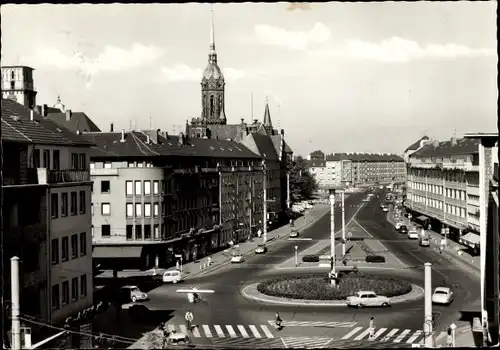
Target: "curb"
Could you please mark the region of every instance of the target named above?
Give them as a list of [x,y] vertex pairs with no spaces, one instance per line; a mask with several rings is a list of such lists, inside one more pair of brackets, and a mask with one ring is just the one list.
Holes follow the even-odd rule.
[[[196,277],[211,273],[221,268],[230,264],[230,259],[227,261],[225,261],[220,264],[209,270],[201,270],[189,275],[184,278],[186,280],[192,277]],[[313,220],[309,222],[297,230],[297,231],[301,232],[314,224],[318,221],[329,212],[329,207],[328,210],[323,213]],[[267,241],[266,244],[267,246],[271,246],[275,243],[284,239],[289,236],[285,234],[286,235],[281,235],[277,237],[275,236]],[[250,255],[253,249],[241,254],[244,256]]]
[[[307,300],[283,298],[268,296],[256,290],[259,283],[254,283],[243,288],[240,292],[245,298],[271,304],[276,304],[300,306],[316,306],[343,307],[347,307],[346,301],[325,301]],[[415,300],[422,298],[424,295],[424,289],[417,285],[412,284],[412,291],[404,295],[390,298],[392,304],[397,304]]]

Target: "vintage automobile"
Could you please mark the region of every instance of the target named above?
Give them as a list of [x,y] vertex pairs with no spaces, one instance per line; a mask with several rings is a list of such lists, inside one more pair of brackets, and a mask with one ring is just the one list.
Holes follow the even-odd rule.
[[432,302],[433,304],[437,304],[450,305],[453,300],[453,292],[447,287],[436,287],[432,296]]
[[357,291],[356,295],[347,297],[346,302],[348,307],[387,307],[391,305],[390,299],[388,297],[375,295],[377,294],[372,291]]
[[256,247],[255,252],[255,254],[265,254],[267,252],[267,248],[264,244],[260,244]]
[[238,263],[242,263],[244,261],[244,257],[240,254],[237,254],[233,255],[231,259],[231,263],[238,264]]

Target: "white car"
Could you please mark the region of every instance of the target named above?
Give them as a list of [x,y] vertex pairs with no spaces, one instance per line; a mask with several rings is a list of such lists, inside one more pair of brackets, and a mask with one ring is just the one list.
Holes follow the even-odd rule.
[[235,254],[237,255],[232,256],[231,261],[231,263],[242,263],[244,261],[244,257],[240,254]]
[[386,207],[383,207],[382,210],[383,212],[387,212],[390,210]]
[[299,232],[295,230],[292,230],[289,236],[291,238],[295,238],[299,237]]
[[166,271],[161,274],[157,275],[154,276],[154,279],[163,283],[177,283],[183,281],[183,277],[180,271],[174,270],[170,270],[172,271]]
[[440,304],[449,305],[453,300],[453,292],[447,287],[436,287],[432,296],[432,303],[436,304]]
[[399,230],[399,229],[403,224],[403,222],[397,222],[395,225],[395,229],[398,230]]
[[365,198],[361,201],[365,202],[369,202],[370,200],[370,198]]
[[409,230],[407,235],[408,239],[419,239],[419,236],[416,230],[415,229],[411,229]]
[[377,307],[375,306],[383,307],[387,307],[391,305],[390,299],[388,297],[375,295],[377,294],[372,291],[358,291],[355,296],[350,296],[346,298],[346,302],[348,307]]

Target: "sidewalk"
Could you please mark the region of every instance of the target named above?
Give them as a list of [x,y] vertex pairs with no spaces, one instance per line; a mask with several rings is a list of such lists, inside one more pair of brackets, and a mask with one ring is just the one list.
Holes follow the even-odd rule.
[[[476,274],[480,274],[480,257],[471,255],[467,247],[451,240],[452,239],[447,239],[447,246],[443,249],[442,254],[447,259],[460,264],[467,270]],[[441,240],[444,236],[432,230],[424,230],[429,236],[434,246],[439,247]],[[393,206],[387,214],[387,220],[394,225],[395,225],[397,221],[394,217]],[[405,217],[399,219],[409,228],[415,224]]]
[[[480,339],[478,334],[475,334],[472,330],[471,324],[469,322],[459,321],[457,323],[456,321],[457,327],[455,330],[455,343],[456,347],[478,347]],[[446,330],[436,335],[434,343],[437,348],[443,347],[447,347],[447,340],[448,336]]]

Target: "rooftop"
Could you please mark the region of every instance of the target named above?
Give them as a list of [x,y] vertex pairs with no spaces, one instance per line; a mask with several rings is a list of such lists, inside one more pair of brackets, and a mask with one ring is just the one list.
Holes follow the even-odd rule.
[[[99,132],[101,131],[89,117],[85,113],[81,112],[74,112],[70,111],[53,113],[50,109],[47,117],[55,122],[60,125],[61,125],[74,132]],[[69,120],[67,120],[67,113],[69,113]],[[54,109],[54,108],[48,107]]]
[[414,151],[419,149],[422,141],[429,140],[429,137],[425,136],[419,139],[419,140],[415,142],[406,149],[405,152],[410,151]]
[[458,139],[451,139],[446,141],[440,141],[436,140],[427,144],[419,150],[411,155],[410,157],[427,157],[436,156],[459,155],[469,155],[474,154],[478,152],[479,139],[470,139],[466,138]]
[[387,154],[365,153],[336,153],[325,156],[327,161],[331,161],[350,160],[354,162],[360,162],[364,161],[371,162],[382,162],[391,161],[402,162],[403,158],[397,155],[393,154]]
[[[76,134],[57,124],[51,120],[10,99],[2,99],[1,105],[2,115],[2,141],[25,143],[46,144],[58,145],[89,146],[93,145],[85,137]],[[33,120],[31,120],[31,113],[33,113]]]

